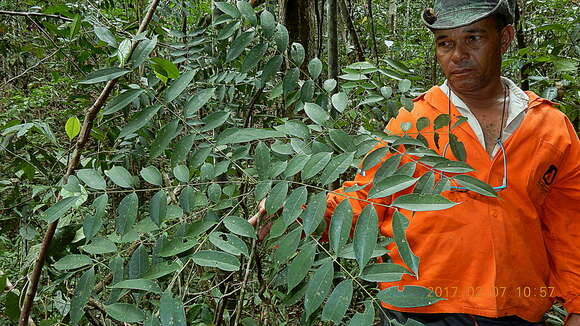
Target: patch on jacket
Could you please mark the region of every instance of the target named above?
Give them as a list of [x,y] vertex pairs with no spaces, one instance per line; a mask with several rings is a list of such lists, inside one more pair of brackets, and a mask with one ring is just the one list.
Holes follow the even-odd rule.
[[548,187],[553,184],[558,172],[558,168],[554,165],[553,164],[548,167],[548,168],[544,174],[539,182],[543,187]]

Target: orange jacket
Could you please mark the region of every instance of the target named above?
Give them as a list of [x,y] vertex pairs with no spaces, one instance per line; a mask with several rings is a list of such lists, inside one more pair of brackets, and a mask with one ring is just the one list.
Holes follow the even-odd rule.
[[[569,120],[549,101],[527,91],[529,99],[526,115],[520,126],[504,143],[507,165],[507,188],[500,192],[498,198],[486,197],[473,192],[443,192],[445,197],[460,204],[446,210],[429,212],[400,211],[409,219],[407,238],[413,252],[420,258],[418,279],[406,274],[400,282],[378,283],[381,289],[396,285],[418,285],[430,288],[438,295],[446,299],[429,306],[414,308],[399,308],[383,303],[385,307],[400,311],[427,313],[465,313],[493,317],[516,315],[530,321],[539,321],[557,297],[561,299],[569,313],[580,313],[580,142]],[[401,123],[412,122],[414,127],[406,132],[412,135],[417,133],[414,122],[421,117],[427,117],[432,123],[420,133],[428,139],[431,148],[441,154],[448,141],[447,126],[440,129],[439,149],[434,145],[433,120],[448,109],[447,96],[436,86],[415,100],[413,112],[401,109],[398,116],[387,125],[389,133],[402,134]],[[476,170],[469,174],[493,186],[501,186],[504,170],[501,150],[491,160],[467,123],[463,123],[452,131],[466,147],[467,163]],[[337,192],[328,195],[325,217],[328,223],[335,207],[343,198],[344,188],[354,185],[370,184],[380,164],[362,174],[357,174],[354,181],[345,183]],[[374,205],[379,218],[379,229],[384,236],[393,237],[391,218],[393,209]],[[367,203],[350,198],[355,220]],[[393,262],[404,265],[395,246],[392,242],[388,247]],[[366,199],[372,184],[361,191],[347,193],[352,197]],[[385,198],[371,199],[372,202],[388,205],[401,192]],[[451,104],[452,126],[459,115],[457,109]],[[422,174],[427,170],[418,165],[416,175]],[[447,158],[455,159],[451,151],[447,149]],[[404,157],[401,164],[409,161],[409,157]]]

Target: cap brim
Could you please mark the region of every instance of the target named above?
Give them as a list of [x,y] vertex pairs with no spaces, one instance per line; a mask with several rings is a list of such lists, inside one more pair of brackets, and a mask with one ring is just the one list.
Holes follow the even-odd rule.
[[445,29],[453,29],[469,25],[488,17],[496,13],[500,13],[505,15],[508,8],[504,8],[504,1],[499,1],[497,5],[493,8],[491,10],[483,8],[479,9],[459,10],[446,12],[445,15],[438,15],[436,21],[431,24],[425,20],[425,15],[421,15],[422,22],[430,29],[436,30]]

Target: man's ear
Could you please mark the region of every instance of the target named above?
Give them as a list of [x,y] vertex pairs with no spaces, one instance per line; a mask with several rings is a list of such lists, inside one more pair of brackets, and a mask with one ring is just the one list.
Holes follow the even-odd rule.
[[501,30],[500,35],[501,49],[501,53],[504,54],[509,48],[509,47],[515,36],[515,30],[513,26],[514,25],[507,25]]

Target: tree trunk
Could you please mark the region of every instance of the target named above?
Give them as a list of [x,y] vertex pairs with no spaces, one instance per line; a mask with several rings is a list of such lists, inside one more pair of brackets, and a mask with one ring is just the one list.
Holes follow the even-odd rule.
[[[372,48],[372,52],[373,56],[375,59],[377,67],[379,66],[379,61],[377,51],[377,43],[376,39],[374,22],[373,15],[372,4],[372,0],[367,1],[369,21],[371,29],[371,37],[373,46]],[[380,79],[380,74],[379,77]]]
[[305,70],[309,61],[315,56],[315,43],[312,31],[315,25],[313,17],[314,15],[314,5],[312,1],[296,0],[283,0],[285,3],[283,15],[284,19],[284,24],[288,30],[290,43],[297,42],[303,45],[305,52],[305,59],[301,69]]
[[[518,49],[521,50],[526,48],[525,36],[523,26],[523,22],[522,17],[524,13],[524,7],[520,5],[520,1],[516,1],[515,16],[516,37]],[[532,67],[528,61],[528,54],[523,54],[522,58],[526,63],[522,66],[520,70],[521,86],[522,90],[529,90],[529,69]]]
[[338,80],[338,59],[337,24],[337,0],[327,0],[328,34],[328,78]]
[[358,61],[364,61],[365,59],[364,52],[361,45],[357,34],[356,29],[353,23],[348,9],[346,5],[345,0],[337,0],[342,14],[343,19],[348,30],[356,51]]

